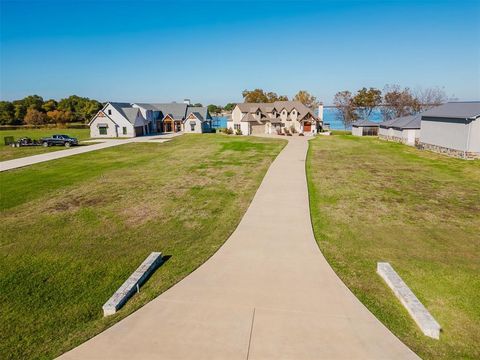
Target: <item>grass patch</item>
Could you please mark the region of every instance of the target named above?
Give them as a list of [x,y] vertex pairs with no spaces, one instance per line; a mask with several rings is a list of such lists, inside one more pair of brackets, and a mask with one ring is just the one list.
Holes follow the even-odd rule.
[[[424,359],[480,358],[480,303],[477,298],[480,293],[480,237],[480,163],[449,158],[403,145],[373,139],[348,136],[320,137],[310,142],[307,170],[313,227],[318,244],[330,264],[345,283],[372,312],[407,345]],[[443,332],[439,341],[424,336],[390,290],[376,273],[377,261],[388,261],[442,326]]]
[[[0,352],[5,359],[34,358],[52,358],[83,342],[131,313],[179,281],[209,258],[225,241],[240,221],[271,162],[285,145],[285,141],[252,137],[230,137],[203,134],[182,136],[165,143],[133,143],[0,173],[2,191],[0,203],[2,211],[0,258]],[[102,317],[102,305],[151,251],[160,251],[171,257],[118,314],[107,318]]]
[[4,137],[9,136],[13,136],[16,140],[24,137],[28,137],[34,139],[38,139],[51,136],[55,134],[65,134],[72,137],[76,137],[79,141],[87,139],[90,137],[90,129],[76,129],[54,128],[49,128],[47,129],[27,129],[5,130],[0,131],[0,161],[4,161],[44,153],[53,151],[64,150],[65,148],[61,146],[54,146],[46,148],[41,146],[29,147],[14,148],[4,145]]

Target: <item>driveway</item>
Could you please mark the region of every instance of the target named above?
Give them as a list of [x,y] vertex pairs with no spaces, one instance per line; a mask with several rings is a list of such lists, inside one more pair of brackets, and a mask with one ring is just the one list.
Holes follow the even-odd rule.
[[126,139],[98,139],[86,141],[84,142],[93,142],[98,143],[87,146],[73,147],[68,149],[31,156],[9,160],[0,162],[0,172],[30,165],[43,162],[62,158],[75,155],[102,149],[134,142],[163,142],[168,141],[173,137],[180,135],[181,134],[167,134],[163,135],[146,136]]
[[312,231],[305,171],[305,161],[308,145],[307,138],[292,137],[269,169],[251,204],[236,230],[216,254],[190,275],[142,308],[97,336],[62,356],[63,359],[413,359],[417,356],[400,341],[363,306],[335,274],[319,250]]

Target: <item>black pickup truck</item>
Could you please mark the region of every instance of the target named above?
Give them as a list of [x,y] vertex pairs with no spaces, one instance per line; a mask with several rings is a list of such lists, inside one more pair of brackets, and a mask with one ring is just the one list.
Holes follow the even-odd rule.
[[70,137],[67,135],[53,135],[53,136],[46,138],[41,139],[41,142],[44,147],[53,146],[58,145],[68,147],[75,145],[78,145],[78,140],[75,138]]

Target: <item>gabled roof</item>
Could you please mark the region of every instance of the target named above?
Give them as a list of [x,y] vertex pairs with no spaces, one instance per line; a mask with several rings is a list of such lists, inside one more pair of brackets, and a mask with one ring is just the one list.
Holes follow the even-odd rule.
[[473,101],[469,102],[450,102],[436,107],[426,111],[422,115],[422,119],[427,118],[446,118],[469,119],[475,119],[480,117],[480,101]]
[[132,106],[130,103],[122,102],[110,102],[106,104],[108,105],[109,104],[119,112],[123,117],[128,118],[123,110],[123,109],[128,108],[132,108]]
[[253,115],[253,114],[249,112],[247,113],[242,117],[241,122],[259,122]]
[[187,108],[187,112],[186,117],[188,117],[192,112],[201,122],[212,119],[208,111],[208,108],[206,107],[198,107],[190,106]]
[[138,116],[139,110],[138,108],[129,107],[131,108],[124,107],[126,108],[122,108],[123,113],[125,117],[128,121],[134,125]]
[[417,114],[417,115],[404,116],[404,117],[397,118],[391,123],[389,127],[390,127],[403,130],[404,129],[420,129],[421,125],[421,114]]
[[184,103],[152,103],[151,106],[162,113],[164,118],[167,114],[170,115],[173,119],[178,120],[182,120],[185,118],[188,105]]
[[352,122],[352,127],[378,127],[379,125],[379,123],[373,122],[369,120],[360,120],[353,123]]
[[134,105],[136,105],[146,110],[159,111],[158,109],[151,104],[147,103],[134,103]]
[[399,118],[394,118],[389,120],[388,120],[378,123],[379,127],[384,128],[390,128],[392,123],[393,123]]

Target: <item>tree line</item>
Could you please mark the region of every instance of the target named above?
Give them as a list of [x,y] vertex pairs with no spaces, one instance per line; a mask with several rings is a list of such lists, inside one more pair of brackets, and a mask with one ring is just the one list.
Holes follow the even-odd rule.
[[444,90],[438,87],[422,89],[418,89],[414,91],[407,87],[402,88],[400,85],[386,85],[382,91],[375,88],[363,88],[359,90],[354,94],[347,90],[337,92],[334,97],[333,104],[338,109],[336,116],[346,127],[359,119],[368,120],[375,109],[379,109],[384,121],[399,117],[411,115],[419,113],[444,103],[448,100],[447,96]]
[[41,96],[35,95],[30,95],[20,100],[8,101],[0,101],[0,125],[36,125],[55,124],[60,125],[73,122],[87,123],[103,106],[101,102],[91,99],[74,95],[64,98],[59,101],[51,99],[45,101]]

